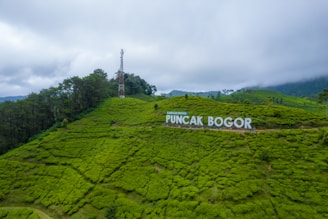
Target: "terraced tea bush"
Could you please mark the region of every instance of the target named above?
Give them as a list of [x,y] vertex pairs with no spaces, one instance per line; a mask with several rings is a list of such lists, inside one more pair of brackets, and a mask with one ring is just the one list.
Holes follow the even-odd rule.
[[[123,99],[115,98],[107,100],[98,108],[80,120],[67,124],[67,126],[0,156],[0,206],[39,206],[53,213],[54,218],[105,218],[108,207],[115,206],[115,217],[120,218],[321,218],[328,217],[327,190],[328,153],[325,137],[328,128],[316,126],[327,125],[327,117],[299,109],[294,109],[282,106],[259,106],[222,103],[210,99],[188,96],[150,102],[128,98]],[[189,115],[238,116],[252,117],[257,131],[233,130],[169,126],[165,125],[165,113],[170,110],[187,111]],[[158,104],[158,109],[154,110],[154,103]]]
[[25,208],[1,208],[0,206],[0,218],[5,219],[41,219],[38,214],[29,209]]

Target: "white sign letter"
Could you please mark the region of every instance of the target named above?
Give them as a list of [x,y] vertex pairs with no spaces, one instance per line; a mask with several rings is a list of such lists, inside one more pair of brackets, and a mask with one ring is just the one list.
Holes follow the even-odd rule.
[[203,126],[202,120],[203,116],[197,116],[197,125],[202,126]]
[[[216,117],[214,121],[215,125],[215,126],[220,127],[222,126],[223,122],[223,121],[222,117]],[[220,123],[217,123],[218,120],[220,120]]]
[[237,128],[242,128],[244,125],[244,120],[241,118],[236,118],[234,121],[234,126]]
[[182,124],[183,121],[182,116],[178,115],[176,115],[176,124]]
[[190,125],[197,125],[196,117],[194,116],[192,116],[190,120],[189,126]]
[[233,124],[232,119],[231,117],[228,117],[224,119],[224,125],[229,128],[232,127]]
[[183,116],[182,121],[183,119],[183,124],[186,125],[190,124],[189,123],[189,122],[185,120],[190,118],[188,117],[190,116]]
[[166,123],[168,123],[170,119],[170,115],[166,115]]
[[210,116],[208,118],[208,126],[213,126],[214,123],[213,118],[214,117]]
[[251,118],[245,118],[245,124],[244,128],[247,129],[252,129],[251,124],[252,121]]

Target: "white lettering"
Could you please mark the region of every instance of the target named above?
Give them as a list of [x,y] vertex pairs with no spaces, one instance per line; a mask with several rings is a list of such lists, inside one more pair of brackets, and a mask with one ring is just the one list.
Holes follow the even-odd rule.
[[197,125],[199,126],[203,126],[202,120],[203,116],[197,116]]
[[214,123],[213,118],[214,117],[210,116],[208,118],[208,126],[213,126]]
[[[222,117],[216,117],[214,121],[215,125],[215,126],[220,127],[223,125],[223,121]],[[220,122],[218,125],[217,121],[220,120]]]
[[185,119],[189,119],[189,116],[183,116],[182,121],[183,119],[183,124],[186,125],[190,124],[188,123],[190,122]]
[[234,121],[234,126],[237,128],[242,128],[244,125],[244,120],[241,118],[236,118]]
[[167,115],[187,115],[187,112],[175,112],[169,111],[168,110]]
[[[209,116],[208,115],[207,122],[208,127],[212,127],[214,126],[218,128],[222,127],[223,126],[227,128],[231,128],[232,127],[240,129],[241,128],[248,129],[252,129],[251,122],[252,124],[252,119],[250,118],[241,118],[239,117],[234,119],[231,117],[226,118]],[[169,112],[166,116],[166,123],[176,124],[181,125],[187,125],[204,126],[203,121],[203,116],[188,116],[186,113],[182,112]]]
[[170,119],[170,115],[166,115],[166,123],[168,123]]
[[228,128],[232,127],[233,124],[232,119],[231,117],[228,117],[224,119],[224,126]]
[[190,125],[197,125],[197,121],[195,116],[192,116],[190,120],[189,126]]
[[251,118],[245,118],[245,123],[244,128],[247,129],[252,129],[251,124],[252,121]]
[[176,119],[175,115],[171,115],[171,119],[170,117],[171,121],[171,123],[173,123],[174,124],[176,120],[175,117]]
[[175,115],[177,116],[175,116],[176,118],[176,124],[182,124],[183,120],[182,116]]

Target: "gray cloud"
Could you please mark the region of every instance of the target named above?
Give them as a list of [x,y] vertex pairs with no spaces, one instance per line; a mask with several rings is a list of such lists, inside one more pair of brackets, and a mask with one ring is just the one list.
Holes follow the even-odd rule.
[[32,0],[28,1],[18,0],[1,0],[0,5],[0,69],[1,83],[0,96],[25,94],[55,85],[62,80],[73,75],[85,76],[97,68],[103,68],[111,78],[119,67],[119,50],[125,48],[125,71],[139,75],[158,88],[159,92],[167,92],[173,89],[182,89],[194,91],[209,90],[220,90],[226,88],[236,89],[259,84],[268,85],[300,80],[328,74],[328,37],[328,1],[318,0],[310,2],[306,0],[274,1],[253,0],[249,1],[213,1],[161,0],[157,1],[143,0],[136,1],[128,0],[117,1],[105,0],[72,0],[68,1],[60,0],[52,1]]

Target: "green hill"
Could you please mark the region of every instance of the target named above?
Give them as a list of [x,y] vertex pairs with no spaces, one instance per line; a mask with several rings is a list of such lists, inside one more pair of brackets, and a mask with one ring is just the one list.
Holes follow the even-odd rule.
[[304,98],[286,95],[275,91],[267,90],[245,90],[243,91],[237,92],[227,96],[222,96],[219,100],[224,102],[233,103],[238,103],[261,104],[268,104],[279,105],[297,108],[304,109],[313,112],[326,113],[325,106],[318,103],[314,101],[304,97]]
[[[122,218],[319,218],[328,217],[328,146],[327,117],[303,110],[277,105],[244,105],[224,103],[201,97],[178,97],[152,102],[130,98],[121,99],[115,98],[108,99],[98,108],[81,119],[53,132],[44,133],[39,138],[0,156],[0,218],[19,218],[6,207],[23,206],[40,209],[54,218]],[[186,111],[190,115],[211,116],[251,117],[257,132],[171,126],[164,125],[166,111]],[[21,218],[39,218],[30,209]]]
[[296,82],[292,82],[274,86],[262,87],[260,89],[272,90],[277,91],[281,93],[283,93],[287,95],[303,97],[306,96],[312,96],[317,94],[321,92],[326,88],[328,87],[328,79],[327,75],[325,76],[319,77],[301,81]]

